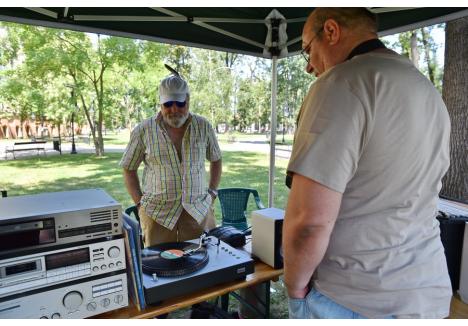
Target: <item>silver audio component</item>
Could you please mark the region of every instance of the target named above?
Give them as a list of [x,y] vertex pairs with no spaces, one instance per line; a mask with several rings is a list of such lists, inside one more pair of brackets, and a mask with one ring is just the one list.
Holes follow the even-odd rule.
[[12,258],[8,259],[0,260],[0,298],[26,291],[48,287],[58,284],[121,270],[126,269],[124,238],[71,247]]
[[36,250],[44,248],[118,235],[122,234],[121,225],[121,218],[122,210],[121,205],[102,189],[87,189],[79,190],[2,198],[0,214],[0,258],[10,257],[22,251],[29,250]]
[[101,278],[73,285],[69,285],[40,292],[13,299],[0,303],[0,319],[15,318],[53,319],[60,318],[85,318],[124,307],[128,306],[127,276],[123,270],[120,274]]

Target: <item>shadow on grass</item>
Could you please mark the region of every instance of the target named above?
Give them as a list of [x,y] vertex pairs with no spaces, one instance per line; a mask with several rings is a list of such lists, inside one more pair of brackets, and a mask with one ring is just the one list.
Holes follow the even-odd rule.
[[[15,171],[19,174],[24,173],[31,173],[31,183],[23,184],[16,184],[12,178],[7,176],[10,181],[4,181],[0,186],[3,189],[7,190],[9,196],[13,196],[46,192],[52,192],[90,188],[103,188],[112,196],[124,204],[127,195],[122,178],[122,173],[118,163],[121,157],[121,153],[113,153],[99,158],[92,154],[85,154],[54,156],[37,158],[30,158],[19,160],[1,162],[0,167],[7,167],[11,170]],[[42,180],[38,181],[34,181],[34,176],[40,169],[51,174],[47,181]],[[79,175],[80,171],[85,167],[86,173],[91,175],[84,177]]]
[[[32,181],[25,184],[15,184],[14,177],[10,176],[2,176],[0,188],[7,190],[9,196],[90,188],[103,188],[125,207],[133,204],[125,188],[122,176],[122,171],[118,164],[121,158],[122,153],[109,153],[102,157],[97,157],[93,154],[59,155],[44,157],[31,157],[22,159],[0,162],[0,168],[7,168],[17,175],[30,172]],[[264,204],[268,205],[268,158],[266,154],[240,151],[236,152],[223,152],[223,171],[220,188],[229,187],[238,187],[253,188],[258,191]],[[283,180],[285,169],[277,167],[275,173],[275,207],[284,208],[287,192]],[[40,171],[51,175],[46,181],[42,180],[34,182],[34,174]],[[220,221],[220,213],[219,204],[215,204],[217,220]],[[256,208],[252,200],[248,207],[250,211]],[[86,176],[79,175],[82,170],[86,171]]]

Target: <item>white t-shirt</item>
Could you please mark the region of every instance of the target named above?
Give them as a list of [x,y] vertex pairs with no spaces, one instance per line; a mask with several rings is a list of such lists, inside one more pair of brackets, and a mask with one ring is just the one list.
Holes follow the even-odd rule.
[[402,317],[440,318],[448,315],[452,293],[443,247],[441,243],[439,225],[436,219],[438,194],[441,188],[441,180],[449,165],[449,146],[450,122],[446,108],[438,91],[405,57],[390,53],[372,52],[357,56],[327,71],[312,85],[301,109],[299,122],[288,170],[302,175],[343,194],[340,211],[327,251],[314,276],[314,285],[316,289],[336,302],[358,313],[372,318],[389,316]]

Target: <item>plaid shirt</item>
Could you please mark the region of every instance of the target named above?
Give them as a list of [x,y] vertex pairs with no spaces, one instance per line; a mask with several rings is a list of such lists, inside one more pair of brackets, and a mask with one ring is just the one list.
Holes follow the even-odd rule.
[[132,131],[130,139],[119,165],[128,170],[137,170],[140,164],[144,161],[144,167],[142,179],[143,196],[141,202],[148,216],[152,217],[156,222],[171,230],[173,229],[184,209],[200,223],[207,214],[212,202],[212,198],[207,191],[207,184],[204,160],[205,158],[211,162],[221,160],[221,153],[214,130],[206,119],[195,114],[190,114],[187,128],[182,140],[182,147],[181,151],[182,161],[178,158],[177,151],[164,127],[161,112],[155,117],[145,120]]

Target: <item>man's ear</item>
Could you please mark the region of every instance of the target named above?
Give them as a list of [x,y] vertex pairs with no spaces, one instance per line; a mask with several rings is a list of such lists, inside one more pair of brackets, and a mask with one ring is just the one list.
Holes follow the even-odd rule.
[[325,21],[323,29],[323,32],[325,40],[331,45],[335,45],[340,39],[341,35],[341,28],[337,21],[335,20],[330,18]]

